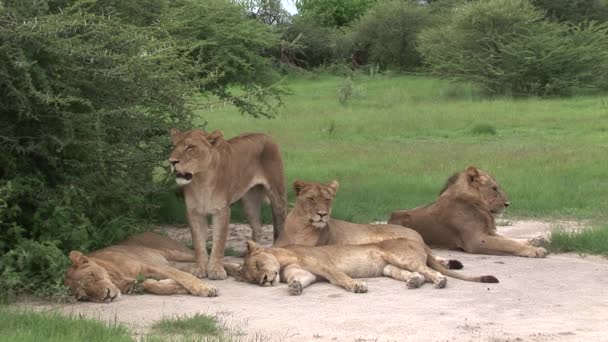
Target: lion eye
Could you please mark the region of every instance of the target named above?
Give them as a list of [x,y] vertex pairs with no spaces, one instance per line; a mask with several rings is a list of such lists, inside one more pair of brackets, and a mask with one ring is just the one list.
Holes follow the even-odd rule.
[[188,145],[186,148],[187,152],[189,150],[191,150],[196,146],[192,145]]
[[498,192],[498,188],[499,187],[495,186],[493,188],[494,191]]
[[314,204],[315,200],[313,197],[308,197],[307,199],[309,202],[313,202]]

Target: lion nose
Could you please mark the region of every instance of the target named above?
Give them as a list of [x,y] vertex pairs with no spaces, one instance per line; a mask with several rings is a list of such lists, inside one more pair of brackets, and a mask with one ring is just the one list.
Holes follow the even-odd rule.
[[505,207],[511,206],[510,205],[511,203],[510,202],[506,202],[504,203]]
[[179,163],[179,160],[175,160],[171,159],[168,161],[174,166]]
[[317,216],[318,214],[321,218],[327,215],[329,213],[325,212],[317,212]]

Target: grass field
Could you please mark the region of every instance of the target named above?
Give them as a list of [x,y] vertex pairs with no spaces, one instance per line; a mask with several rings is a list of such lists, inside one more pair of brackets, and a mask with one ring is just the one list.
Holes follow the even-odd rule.
[[73,316],[69,317],[56,313],[40,313],[29,311],[10,310],[6,307],[0,307],[0,342],[37,342],[41,341],[56,342],[123,342],[141,341],[150,342],[173,341],[190,342],[223,341],[228,342],[237,340],[232,331],[224,331],[218,324],[217,320],[211,317],[200,314],[188,318],[184,317],[166,318],[152,325],[150,333],[140,336],[136,336],[124,325],[117,323],[105,324],[99,321]]
[[545,99],[485,98],[468,85],[415,76],[354,77],[351,99],[344,105],[339,103],[339,90],[345,82],[343,78],[328,76],[310,76],[286,80],[293,94],[285,98],[285,106],[274,119],[256,119],[241,115],[235,108],[229,106],[199,112],[201,125],[207,120],[207,130],[222,129],[227,138],[243,132],[264,132],[273,136],[281,146],[289,184],[298,179],[321,181],[339,180],[341,184],[334,207],[333,217],[362,222],[386,219],[392,210],[417,206],[433,201],[447,177],[469,165],[475,165],[494,174],[510,196],[512,204],[507,214],[512,217],[559,217],[597,219],[606,217],[608,201],[608,98],[599,96]]

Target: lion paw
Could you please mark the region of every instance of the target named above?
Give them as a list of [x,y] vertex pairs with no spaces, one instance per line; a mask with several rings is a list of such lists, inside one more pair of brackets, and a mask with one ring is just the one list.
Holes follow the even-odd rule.
[[209,279],[218,280],[223,280],[227,278],[227,273],[222,265],[209,265],[207,273],[207,275]]
[[544,258],[547,254],[547,252],[545,248],[539,247],[530,247],[525,249],[521,255],[525,257],[540,258]]
[[357,293],[364,293],[368,292],[368,287],[366,282],[363,282],[355,281],[352,288],[352,292]]
[[447,284],[447,278],[442,276],[435,280],[433,284],[434,286],[434,288],[440,289],[445,287]]
[[420,288],[419,287],[425,282],[425,278],[420,274],[418,272],[414,272],[405,280],[408,289]]
[[191,268],[189,273],[199,278],[203,278],[207,277],[207,272],[205,267],[200,265],[196,265]]
[[303,290],[303,286],[302,285],[299,281],[295,280],[294,280],[290,282],[288,286],[288,291],[290,295],[299,295],[301,294]]
[[218,296],[218,290],[215,286],[211,286],[203,283],[202,284],[198,284],[194,286],[189,289],[190,293],[196,296],[209,297],[214,297]]

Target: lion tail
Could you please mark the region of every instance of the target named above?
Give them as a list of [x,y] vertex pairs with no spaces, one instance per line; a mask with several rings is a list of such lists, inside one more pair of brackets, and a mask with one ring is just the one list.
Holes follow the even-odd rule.
[[448,269],[435,259],[429,247],[425,246],[425,250],[427,254],[427,260],[428,266],[437,271],[447,276],[466,281],[485,283],[498,283],[499,281],[497,278],[491,275],[477,276],[467,276],[454,271]]

